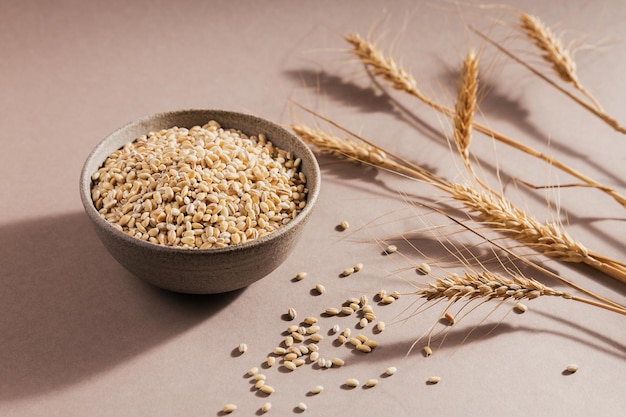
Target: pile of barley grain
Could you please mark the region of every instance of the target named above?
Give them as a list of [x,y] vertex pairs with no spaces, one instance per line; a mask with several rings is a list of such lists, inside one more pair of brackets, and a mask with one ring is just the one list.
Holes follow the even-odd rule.
[[248,137],[240,131],[222,128],[215,120],[190,129],[175,127],[142,136],[109,155],[101,168],[92,175],[92,199],[101,216],[120,230],[131,236],[157,244],[187,248],[209,249],[244,243],[266,235],[289,223],[306,205],[307,192],[305,175],[300,171],[301,160],[290,153],[275,146],[262,134]]

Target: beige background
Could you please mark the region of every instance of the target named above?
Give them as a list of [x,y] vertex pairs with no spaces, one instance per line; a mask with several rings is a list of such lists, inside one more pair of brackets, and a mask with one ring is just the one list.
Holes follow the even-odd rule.
[[[194,297],[166,293],[139,282],[115,263],[98,241],[83,212],[78,195],[78,174],[89,151],[108,133],[131,120],[157,112],[187,108],[218,108],[252,113],[280,123],[314,120],[289,105],[289,98],[313,108],[382,145],[449,178],[460,179],[460,167],[445,142],[448,121],[414,100],[393,92],[396,104],[372,83],[340,37],[347,32],[371,33],[412,71],[424,91],[444,103],[453,104],[455,74],[468,47],[485,48],[482,57],[482,117],[494,127],[542,151],[556,156],[626,194],[626,140],[525,70],[494,52],[462,26],[464,21],[507,41],[514,51],[541,68],[541,62],[506,24],[516,19],[512,8],[480,8],[443,1],[152,1],[5,1],[0,2],[0,312],[0,416],[215,416],[228,401],[239,405],[237,415],[255,415],[266,399],[254,391],[245,371],[261,364],[283,337],[283,313],[294,306],[302,317],[318,314],[352,296],[371,295],[380,289],[410,291],[413,283],[426,281],[408,267],[426,259],[403,245],[398,256],[383,257],[376,242],[398,232],[438,224],[449,225],[438,237],[465,242],[444,219],[408,207],[402,194],[413,194],[430,201],[444,197],[429,186],[322,158],[323,192],[307,233],[288,261],[267,278],[242,291],[218,296]],[[276,392],[268,399],[274,405],[270,415],[291,415],[300,401],[308,403],[307,415],[499,415],[618,416],[626,407],[623,378],[626,361],[625,317],[558,299],[534,300],[525,315],[509,314],[511,303],[492,311],[496,303],[479,307],[432,345],[436,353],[427,359],[417,350],[406,356],[411,343],[431,327],[444,307],[443,303],[415,316],[416,300],[408,294],[392,305],[374,307],[388,329],[375,337],[381,346],[368,356],[332,344],[330,335],[321,344],[323,357],[344,357],[345,368],[321,370],[309,365],[287,374],[277,367],[263,370]],[[583,189],[529,191],[511,181],[516,176],[539,185],[575,182],[566,175],[479,136],[472,148],[483,166],[481,173],[494,185],[493,168],[499,166],[506,193],[542,220],[558,216],[545,208],[549,198],[572,234],[596,251],[624,259],[625,209],[598,191]],[[577,55],[580,78],[618,120],[626,123],[623,93],[626,89],[626,7],[617,1],[518,1],[513,4],[541,17],[580,48]],[[585,268],[568,267],[551,262],[549,268],[624,305],[626,287]],[[399,371],[372,389],[341,387],[346,378],[368,379],[379,375],[390,365]],[[418,246],[433,258],[444,253],[436,237],[426,231]],[[354,318],[321,319],[324,333],[335,323],[356,330]],[[337,273],[359,261],[366,265],[360,274],[339,280]],[[326,285],[327,293],[316,297],[308,292],[317,282]],[[344,218],[353,226],[347,233],[336,232],[335,225]],[[233,349],[243,341],[250,347],[244,356],[235,356]],[[581,366],[574,376],[561,373],[570,362]],[[441,375],[442,383],[431,387],[424,383],[430,375]],[[317,397],[306,393],[316,383],[327,388]],[[290,281],[299,270],[310,273],[303,283]]]

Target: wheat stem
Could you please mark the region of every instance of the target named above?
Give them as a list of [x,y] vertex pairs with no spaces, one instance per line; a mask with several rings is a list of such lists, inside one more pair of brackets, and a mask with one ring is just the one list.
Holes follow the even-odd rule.
[[[432,108],[449,117],[454,117],[455,111],[434,101],[420,91],[417,87],[417,83],[411,74],[396,64],[394,60],[389,57],[385,57],[382,53],[373,43],[365,41],[356,32],[345,36],[346,41],[353,45],[353,53],[360,58],[361,62],[373,73],[392,83],[393,87],[403,91],[415,97]],[[505,144],[544,161],[561,170],[581,180],[590,186],[598,189],[610,195],[623,206],[626,207],[626,198],[611,188],[602,185],[598,182],[557,160],[475,121],[472,126],[477,130]]]

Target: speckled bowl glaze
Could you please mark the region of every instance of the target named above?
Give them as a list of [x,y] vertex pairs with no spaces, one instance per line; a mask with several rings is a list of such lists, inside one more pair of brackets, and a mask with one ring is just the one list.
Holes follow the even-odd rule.
[[[312,213],[319,194],[320,182],[320,170],[314,155],[302,141],[283,128],[269,121],[250,115],[220,110],[184,110],[158,114],[135,121],[113,132],[97,145],[88,157],[83,167],[80,178],[80,195],[85,211],[95,226],[95,230],[109,252],[119,263],[136,276],[160,288],[183,293],[206,294],[227,292],[245,287],[266,276],[280,265],[292,251]],[[301,168],[307,178],[308,197],[306,206],[290,223],[266,236],[238,245],[214,249],[194,250],[158,245],[129,236],[113,227],[99,215],[91,199],[91,175],[99,169],[109,154],[144,134],[175,126],[191,128],[195,125],[202,125],[211,120],[216,120],[225,128],[236,128],[249,135],[265,134],[276,146],[291,152],[302,160]]]

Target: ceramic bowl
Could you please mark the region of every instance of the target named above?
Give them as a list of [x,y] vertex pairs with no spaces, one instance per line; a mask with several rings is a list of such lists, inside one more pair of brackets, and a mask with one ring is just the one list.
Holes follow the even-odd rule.
[[[113,132],[98,144],[87,158],[80,175],[80,195],[84,208],[104,246],[118,262],[134,275],[160,288],[183,293],[206,294],[227,292],[245,287],[266,276],[279,266],[288,256],[298,241],[310,217],[319,194],[320,182],[320,171],[315,157],[305,143],[288,131],[269,121],[250,115],[220,110],[185,110],[158,114],[137,120]],[[128,235],[118,230],[100,216],[91,199],[91,176],[101,167],[107,156],[124,145],[149,132],[170,128],[174,126],[191,128],[195,125],[203,125],[210,120],[216,120],[225,128],[238,129],[250,136],[262,133],[277,146],[291,152],[302,160],[301,170],[306,174],[308,192],[307,205],[290,223],[265,236],[242,244],[212,249],[187,249],[150,243]]]

